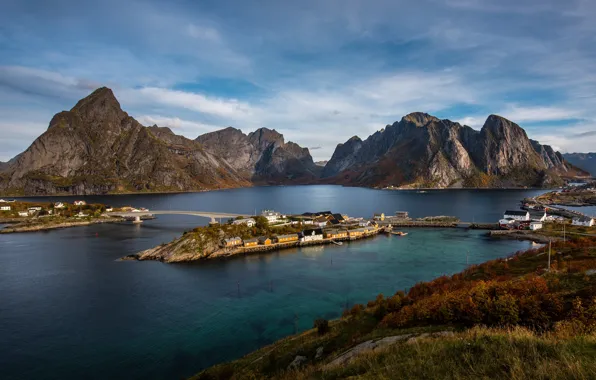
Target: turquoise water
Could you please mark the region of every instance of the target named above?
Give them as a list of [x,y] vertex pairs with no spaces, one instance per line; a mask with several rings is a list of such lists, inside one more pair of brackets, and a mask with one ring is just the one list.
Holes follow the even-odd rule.
[[[466,255],[469,251],[469,264],[478,263],[528,248],[530,243],[504,240],[490,241],[483,232],[460,229],[412,229],[407,237],[381,236],[338,246],[311,247],[207,263],[170,265],[157,262],[117,262],[117,258],[166,242],[205,220],[181,216],[162,216],[141,225],[99,225],[39,233],[0,235],[0,379],[157,379],[186,377],[207,366],[237,357],[294,332],[310,328],[315,318],[337,318],[346,307],[370,300],[380,293],[389,294],[410,287],[417,282],[460,271],[466,267]],[[259,197],[255,189],[203,194],[181,195],[196,209],[209,205],[215,210],[225,211],[231,204],[250,199],[255,205],[289,203],[300,190],[318,193],[310,204],[290,206],[299,211],[328,208],[322,204],[344,205],[345,212],[355,215],[374,212],[378,203],[390,208],[418,204],[438,213],[455,209],[446,196],[402,195],[398,193],[336,187],[295,187],[268,189]],[[466,198],[468,206],[460,209],[470,214],[490,213],[492,209],[514,207],[523,194],[506,192],[479,193],[469,192],[453,196],[459,205]],[[112,203],[122,202],[146,204],[148,198],[166,205],[170,196],[107,198]],[[208,195],[209,202],[203,201],[202,195]]]

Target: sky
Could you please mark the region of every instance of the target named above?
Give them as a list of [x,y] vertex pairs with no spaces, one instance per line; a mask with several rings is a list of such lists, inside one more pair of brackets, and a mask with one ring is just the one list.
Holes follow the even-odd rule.
[[520,124],[532,138],[566,152],[596,151],[596,2],[591,0],[416,0],[311,0],[291,1],[269,0],[194,0],[145,1],[131,0],[3,0],[0,24],[0,161],[5,161],[26,149],[48,126],[53,114],[72,108],[77,101],[102,85],[112,88],[123,109],[143,124],[165,126],[189,138],[232,125],[247,133],[263,126],[280,132],[289,140],[309,148],[314,160],[329,160],[336,146],[355,135],[364,138],[412,112],[421,111],[480,129],[489,114],[498,114]]

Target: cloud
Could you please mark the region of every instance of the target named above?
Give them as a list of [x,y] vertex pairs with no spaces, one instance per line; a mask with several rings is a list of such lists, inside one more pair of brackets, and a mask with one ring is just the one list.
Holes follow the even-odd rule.
[[224,126],[207,124],[189,120],[184,120],[177,117],[167,117],[156,115],[142,115],[134,117],[143,125],[148,126],[156,125],[162,127],[167,127],[173,129],[175,133],[184,135],[190,138],[195,138],[199,135],[217,130],[222,128]]
[[190,36],[196,39],[204,40],[214,42],[221,42],[221,37],[218,31],[213,28],[200,26],[192,24],[188,24],[187,31]]
[[499,112],[500,115],[518,123],[542,121],[565,120],[581,118],[583,114],[576,109],[568,108],[552,107],[542,106],[538,107],[526,106],[511,105]]

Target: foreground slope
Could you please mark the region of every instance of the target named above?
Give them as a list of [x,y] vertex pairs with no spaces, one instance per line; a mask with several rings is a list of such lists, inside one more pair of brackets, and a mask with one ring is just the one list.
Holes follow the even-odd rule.
[[[389,297],[380,296],[364,305],[356,305],[335,321],[315,320],[315,329],[286,338],[237,360],[212,367],[196,375],[193,379],[356,379],[384,379],[401,378],[424,379],[476,379],[480,378],[519,379],[542,379],[595,378],[596,371],[596,237],[574,237],[566,242],[554,242],[550,273],[546,272],[548,257],[544,247],[470,267],[461,273],[417,284],[406,293],[400,291]],[[571,228],[572,232],[584,233],[585,229]]]
[[522,128],[506,119],[495,115],[489,116],[481,130],[477,131],[449,120],[442,120],[424,113],[412,113],[393,124],[363,140],[355,136],[337,147],[332,157],[323,170],[323,176],[329,182],[371,186],[458,187],[509,187],[526,186],[547,187],[561,184],[563,178],[585,173],[565,161],[560,153],[529,139]]

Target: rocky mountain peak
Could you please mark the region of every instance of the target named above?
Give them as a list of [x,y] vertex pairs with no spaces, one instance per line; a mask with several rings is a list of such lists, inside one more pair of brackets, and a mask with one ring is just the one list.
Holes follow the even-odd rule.
[[439,119],[433,116],[426,113],[420,112],[413,112],[403,117],[402,120],[403,121],[409,122],[414,124],[418,127],[421,127],[426,125],[431,122],[435,122],[440,121]]
[[103,121],[115,120],[119,121],[128,116],[122,109],[112,90],[106,87],[101,87],[94,91],[89,95],[78,102],[70,111],[80,115],[83,120],[89,122],[102,120]]
[[253,132],[249,133],[248,138],[253,144],[261,146],[265,144],[277,143],[279,145],[284,145],[284,139],[283,135],[278,132],[274,129],[273,130],[263,127],[258,129]]

